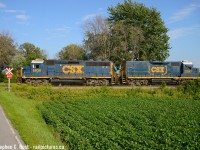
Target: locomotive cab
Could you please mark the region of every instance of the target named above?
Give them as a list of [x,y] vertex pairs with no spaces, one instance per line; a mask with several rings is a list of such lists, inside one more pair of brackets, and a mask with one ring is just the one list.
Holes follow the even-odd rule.
[[31,75],[34,76],[44,76],[45,74],[44,73],[44,69],[45,69],[43,64],[44,62],[44,60],[38,59],[34,60],[32,60],[31,63]]
[[17,77],[17,83],[23,83],[23,82],[31,84],[38,83],[47,83],[49,79],[50,78],[46,76],[46,68],[44,64],[44,60],[40,59],[35,59],[37,60],[32,60],[30,66],[25,66],[21,67],[20,72],[18,72]]
[[182,75],[180,76],[185,76],[194,77],[194,76],[198,77],[199,75],[199,69],[198,68],[194,68],[193,65],[193,63],[188,61],[182,61],[181,72],[182,70]]

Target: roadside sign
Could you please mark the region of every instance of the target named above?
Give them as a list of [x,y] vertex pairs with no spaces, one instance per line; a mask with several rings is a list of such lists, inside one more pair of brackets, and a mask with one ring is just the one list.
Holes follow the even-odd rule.
[[9,74],[13,74],[11,71],[14,69],[12,68],[6,68],[6,72],[7,70],[6,74],[8,75]]
[[8,92],[10,92],[10,78],[12,78],[13,73],[12,72],[13,68],[6,68],[6,71],[8,72],[6,72],[8,80]]
[[12,74],[7,74],[7,78],[12,78]]

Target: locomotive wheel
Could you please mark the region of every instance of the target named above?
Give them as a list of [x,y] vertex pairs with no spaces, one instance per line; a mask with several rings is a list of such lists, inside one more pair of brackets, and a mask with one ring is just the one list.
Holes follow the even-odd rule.
[[105,79],[95,80],[97,79],[90,79],[86,80],[86,85],[91,86],[105,86],[109,85],[109,81]]
[[43,79],[42,82],[44,84],[48,84],[50,82],[46,79]]
[[134,85],[138,86],[142,85],[140,86],[145,85],[149,85],[150,82],[147,80],[137,80],[132,79],[128,80],[127,84],[130,85],[134,86]]
[[99,80],[99,85],[102,86],[107,86],[109,83],[109,81],[105,79],[101,80]]
[[109,85],[109,81],[105,79],[102,81],[104,81],[104,85],[107,86]]
[[17,78],[17,83],[22,83],[22,78],[20,77]]
[[28,84],[31,84],[31,79],[27,79],[24,81]]
[[103,80],[99,80],[98,83],[98,85],[103,86],[104,84]]
[[129,80],[128,79],[127,84],[130,85],[134,86],[135,84],[135,80]]
[[88,79],[86,82],[87,85],[90,86],[95,86],[96,85],[96,81],[93,79]]
[[36,83],[34,79],[31,79],[30,83],[34,85]]
[[148,85],[148,80],[144,80],[144,85]]
[[134,83],[138,86],[142,85],[140,84],[142,83],[138,80]]

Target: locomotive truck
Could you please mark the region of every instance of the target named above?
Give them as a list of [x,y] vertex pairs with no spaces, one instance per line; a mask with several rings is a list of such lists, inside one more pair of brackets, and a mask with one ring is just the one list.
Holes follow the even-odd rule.
[[37,84],[46,83],[81,82],[87,85],[108,85],[123,84],[148,85],[163,82],[177,84],[181,84],[188,80],[195,80],[199,79],[199,68],[194,68],[192,62],[186,61],[171,61],[167,62],[147,61],[126,61],[121,64],[122,68],[117,70],[113,62],[109,61],[89,61],[79,60],[75,61],[67,60],[45,60],[35,59],[37,60],[32,60],[31,65],[22,67],[17,76],[17,82],[22,83]]

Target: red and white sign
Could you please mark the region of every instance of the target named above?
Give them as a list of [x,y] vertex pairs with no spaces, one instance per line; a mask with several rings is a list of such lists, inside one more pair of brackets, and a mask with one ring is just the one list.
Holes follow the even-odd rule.
[[8,78],[12,78],[13,73],[11,71],[14,69],[12,68],[6,68],[7,73],[6,71],[7,77]]
[[7,70],[6,74],[8,75],[9,74],[13,74],[11,71],[14,69],[12,68],[6,68],[6,72]]
[[12,78],[12,74],[7,74],[7,78]]

